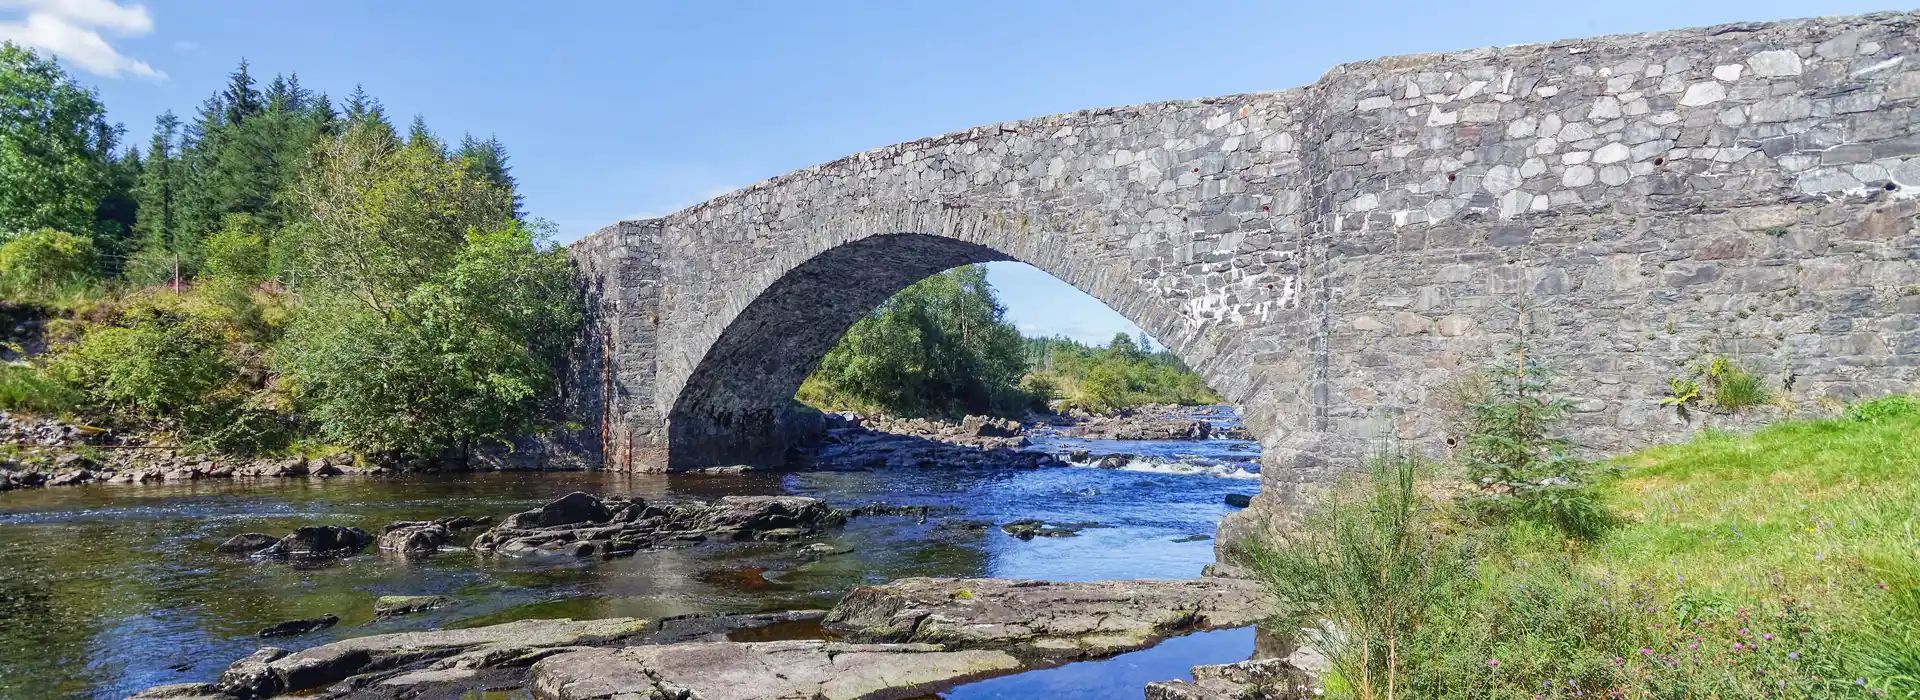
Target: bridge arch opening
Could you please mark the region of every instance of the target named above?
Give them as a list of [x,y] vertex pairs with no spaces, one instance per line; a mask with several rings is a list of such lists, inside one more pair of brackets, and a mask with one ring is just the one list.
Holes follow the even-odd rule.
[[[826,250],[787,271],[744,307],[711,344],[680,390],[667,417],[667,467],[671,470],[733,465],[773,466],[785,462],[792,446],[806,441],[818,428],[814,414],[794,401],[797,391],[849,329],[908,286],[937,274],[967,265],[1020,260],[993,247],[951,237],[913,233],[871,235]],[[1176,344],[1120,310],[1111,300],[1088,295],[1141,327],[1162,346],[1180,357]],[[1201,371],[1202,380],[1210,387],[1220,385]]]

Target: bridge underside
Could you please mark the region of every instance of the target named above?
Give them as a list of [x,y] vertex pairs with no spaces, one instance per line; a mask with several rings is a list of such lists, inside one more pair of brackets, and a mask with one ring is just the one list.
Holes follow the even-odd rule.
[[750,303],[716,341],[692,374],[668,417],[666,466],[670,469],[728,465],[774,466],[785,461],[789,446],[813,429],[790,408],[796,391],[826,353],[855,322],[905,287],[938,272],[969,264],[1011,259],[1006,255],[974,243],[928,235],[903,233],[875,236],[829,250],[792,269]]

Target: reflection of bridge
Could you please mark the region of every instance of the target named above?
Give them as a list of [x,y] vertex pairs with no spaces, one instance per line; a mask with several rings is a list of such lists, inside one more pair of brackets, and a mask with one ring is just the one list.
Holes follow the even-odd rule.
[[1588,444],[1611,448],[1677,434],[1681,428],[1656,406],[1668,375],[1707,352],[1732,356],[1805,397],[1911,388],[1920,377],[1920,282],[1913,194],[1920,191],[1920,14],[1884,14],[1842,19],[1743,25],[1376,60],[1336,67],[1314,86],[1279,92],[1093,110],[984,127],[871,151],[773,179],[663,218],[619,223],[574,244],[599,312],[579,364],[579,396],[615,468],[656,469],[778,459],[788,433],[780,412],[816,361],[855,319],[912,281],[955,265],[1008,258],[1030,262],[1102,300],[1168,345],[1237,405],[1266,446],[1268,487],[1321,479],[1326,456],[1389,437],[1437,449],[1443,433],[1441,386],[1512,337],[1500,301],[1522,292],[1556,302],[1537,314],[1538,354],[1559,365]]

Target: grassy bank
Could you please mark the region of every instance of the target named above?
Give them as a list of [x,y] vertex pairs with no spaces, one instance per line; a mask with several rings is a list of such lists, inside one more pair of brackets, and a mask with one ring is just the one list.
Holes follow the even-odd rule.
[[1272,585],[1298,604],[1291,612],[1305,621],[1333,619],[1344,635],[1316,640],[1341,664],[1328,689],[1335,696],[1374,698],[1741,698],[1920,697],[1920,404],[1898,397],[1858,407],[1834,419],[1784,422],[1748,435],[1705,433],[1689,441],[1610,459],[1612,477],[1596,477],[1586,488],[1610,516],[1611,526],[1583,538],[1534,517],[1489,517],[1487,492],[1434,476],[1449,471],[1400,456],[1380,459],[1374,479],[1321,506],[1311,532],[1294,542],[1255,548],[1255,560]]

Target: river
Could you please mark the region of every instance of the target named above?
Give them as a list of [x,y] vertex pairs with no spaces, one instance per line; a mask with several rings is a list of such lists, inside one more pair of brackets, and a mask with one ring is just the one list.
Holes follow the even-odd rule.
[[[1079,449],[1142,455],[1126,470],[1068,466],[1026,470],[925,468],[846,472],[731,475],[635,475],[600,472],[446,474],[287,480],[216,480],[148,485],[96,485],[0,493],[0,697],[117,699],[154,684],[212,680],[229,663],[262,645],[255,632],[278,621],[333,613],[342,619],[334,628],[272,643],[295,649],[366,634],[547,617],[650,617],[697,612],[750,612],[829,607],[851,587],[910,576],[999,577],[1077,580],[1192,577],[1214,558],[1212,536],[1230,493],[1254,493],[1257,452],[1241,442],[1084,441],[1042,436],[1032,448],[1064,454]],[[304,524],[338,524],[376,531],[389,522],[455,515],[506,515],[577,490],[652,499],[771,494],[810,495],[842,508],[871,503],[938,506],[952,510],[925,523],[911,517],[860,517],[823,540],[854,552],[795,566],[758,546],[661,550],[621,559],[554,562],[451,552],[411,563],[373,551],[313,569],[221,556],[211,550],[228,537],[245,532],[284,533]],[[1045,696],[1055,700],[1136,697],[1146,681],[1184,677],[1187,665],[1244,660],[1253,649],[1251,630],[1202,634],[1106,661],[1077,664],[961,686],[940,696],[952,700]],[[943,519],[974,519],[998,524],[1024,518],[1101,524],[1074,537],[1019,540],[999,531],[938,528]],[[449,595],[459,604],[422,614],[375,621],[371,605],[378,595]]]

